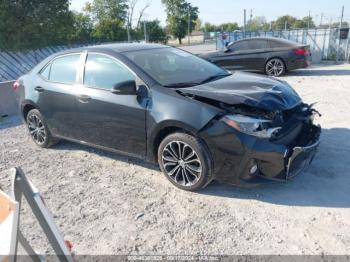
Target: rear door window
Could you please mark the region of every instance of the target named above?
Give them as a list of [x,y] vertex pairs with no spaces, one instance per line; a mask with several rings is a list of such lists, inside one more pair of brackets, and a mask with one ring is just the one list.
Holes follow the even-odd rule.
[[269,41],[269,44],[271,48],[279,48],[284,46],[280,43],[275,41]]
[[[77,72],[79,66],[80,54],[73,54],[71,55],[66,55],[58,58],[54,60],[51,64],[51,69],[49,73],[49,77],[48,79],[53,82],[57,82],[67,84],[71,84],[75,82],[76,82],[76,78]],[[43,72],[44,73],[45,69]]]

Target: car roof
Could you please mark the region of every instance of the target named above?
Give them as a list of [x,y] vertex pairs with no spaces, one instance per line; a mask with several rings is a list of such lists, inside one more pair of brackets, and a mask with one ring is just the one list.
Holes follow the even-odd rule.
[[85,51],[85,50],[90,51],[112,51],[117,53],[121,53],[131,51],[146,50],[158,48],[165,48],[169,46],[159,44],[137,43],[114,43],[110,44],[104,44],[91,46],[87,46],[69,49],[61,52],[55,55],[69,54],[69,53]]
[[261,40],[265,40],[277,42],[284,43],[291,45],[298,45],[298,43],[294,42],[293,41],[281,38],[273,37],[254,37],[250,38],[247,38],[236,41],[234,43],[246,41]]

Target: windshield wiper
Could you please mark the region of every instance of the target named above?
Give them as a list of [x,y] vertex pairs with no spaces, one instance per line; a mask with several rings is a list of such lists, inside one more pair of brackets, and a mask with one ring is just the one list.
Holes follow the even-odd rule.
[[166,87],[174,88],[189,87],[198,85],[201,83],[189,82],[179,82],[181,83],[176,83],[165,85],[163,86]]
[[221,78],[223,78],[231,75],[231,73],[226,73],[228,74],[220,74],[211,76],[207,78],[200,82],[200,84],[208,83],[209,82],[220,79]]
[[226,74],[220,74],[212,76],[209,77],[205,79],[200,82],[182,82],[165,85],[163,86],[173,88],[190,87],[200,85],[205,83],[213,81],[224,77],[232,75],[230,74],[232,73],[228,73]]

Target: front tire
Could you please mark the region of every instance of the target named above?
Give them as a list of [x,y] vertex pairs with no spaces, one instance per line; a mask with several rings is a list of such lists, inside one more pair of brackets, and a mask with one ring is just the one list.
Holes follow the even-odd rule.
[[183,190],[192,191],[196,191],[202,189],[212,181],[213,177],[213,168],[212,159],[208,148],[201,140],[191,135],[184,133],[174,133],[166,137],[161,143],[158,149],[158,160],[160,168],[170,182],[177,187]]
[[265,66],[265,73],[270,76],[278,77],[282,75],[286,72],[286,68],[285,64],[283,60],[279,58],[273,58],[269,60],[268,60]]
[[26,119],[27,127],[30,135],[32,139],[36,145],[43,148],[47,148],[57,143],[58,139],[54,138],[51,134],[39,110],[35,109],[33,109],[28,112]]

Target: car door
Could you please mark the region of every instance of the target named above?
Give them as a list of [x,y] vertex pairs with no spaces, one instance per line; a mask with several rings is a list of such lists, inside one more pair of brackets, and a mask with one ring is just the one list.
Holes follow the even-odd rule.
[[91,144],[123,152],[137,156],[145,156],[146,150],[146,118],[147,96],[142,92],[138,95],[123,95],[111,93],[113,86],[119,83],[130,80],[135,80],[139,87],[146,88],[141,80],[126,66],[121,62],[115,58],[105,54],[89,52],[87,55],[84,72],[81,80],[83,86],[77,96],[81,137],[81,141]]
[[241,41],[234,43],[228,47],[228,49],[224,51],[221,51],[218,56],[213,59],[213,62],[218,65],[225,68],[232,70],[241,70],[246,69],[245,57],[246,53],[246,42],[248,41],[244,40],[246,41]]
[[244,67],[248,70],[258,70],[260,71],[264,69],[265,65],[265,63],[267,60],[269,52],[270,52],[267,39],[251,39],[247,41],[247,42],[244,59]]
[[34,83],[34,91],[37,96],[37,105],[41,113],[44,117],[53,135],[70,138],[77,138],[77,109],[76,92],[78,76],[78,69],[82,58],[80,53],[73,53],[57,57],[45,66],[40,72]]

